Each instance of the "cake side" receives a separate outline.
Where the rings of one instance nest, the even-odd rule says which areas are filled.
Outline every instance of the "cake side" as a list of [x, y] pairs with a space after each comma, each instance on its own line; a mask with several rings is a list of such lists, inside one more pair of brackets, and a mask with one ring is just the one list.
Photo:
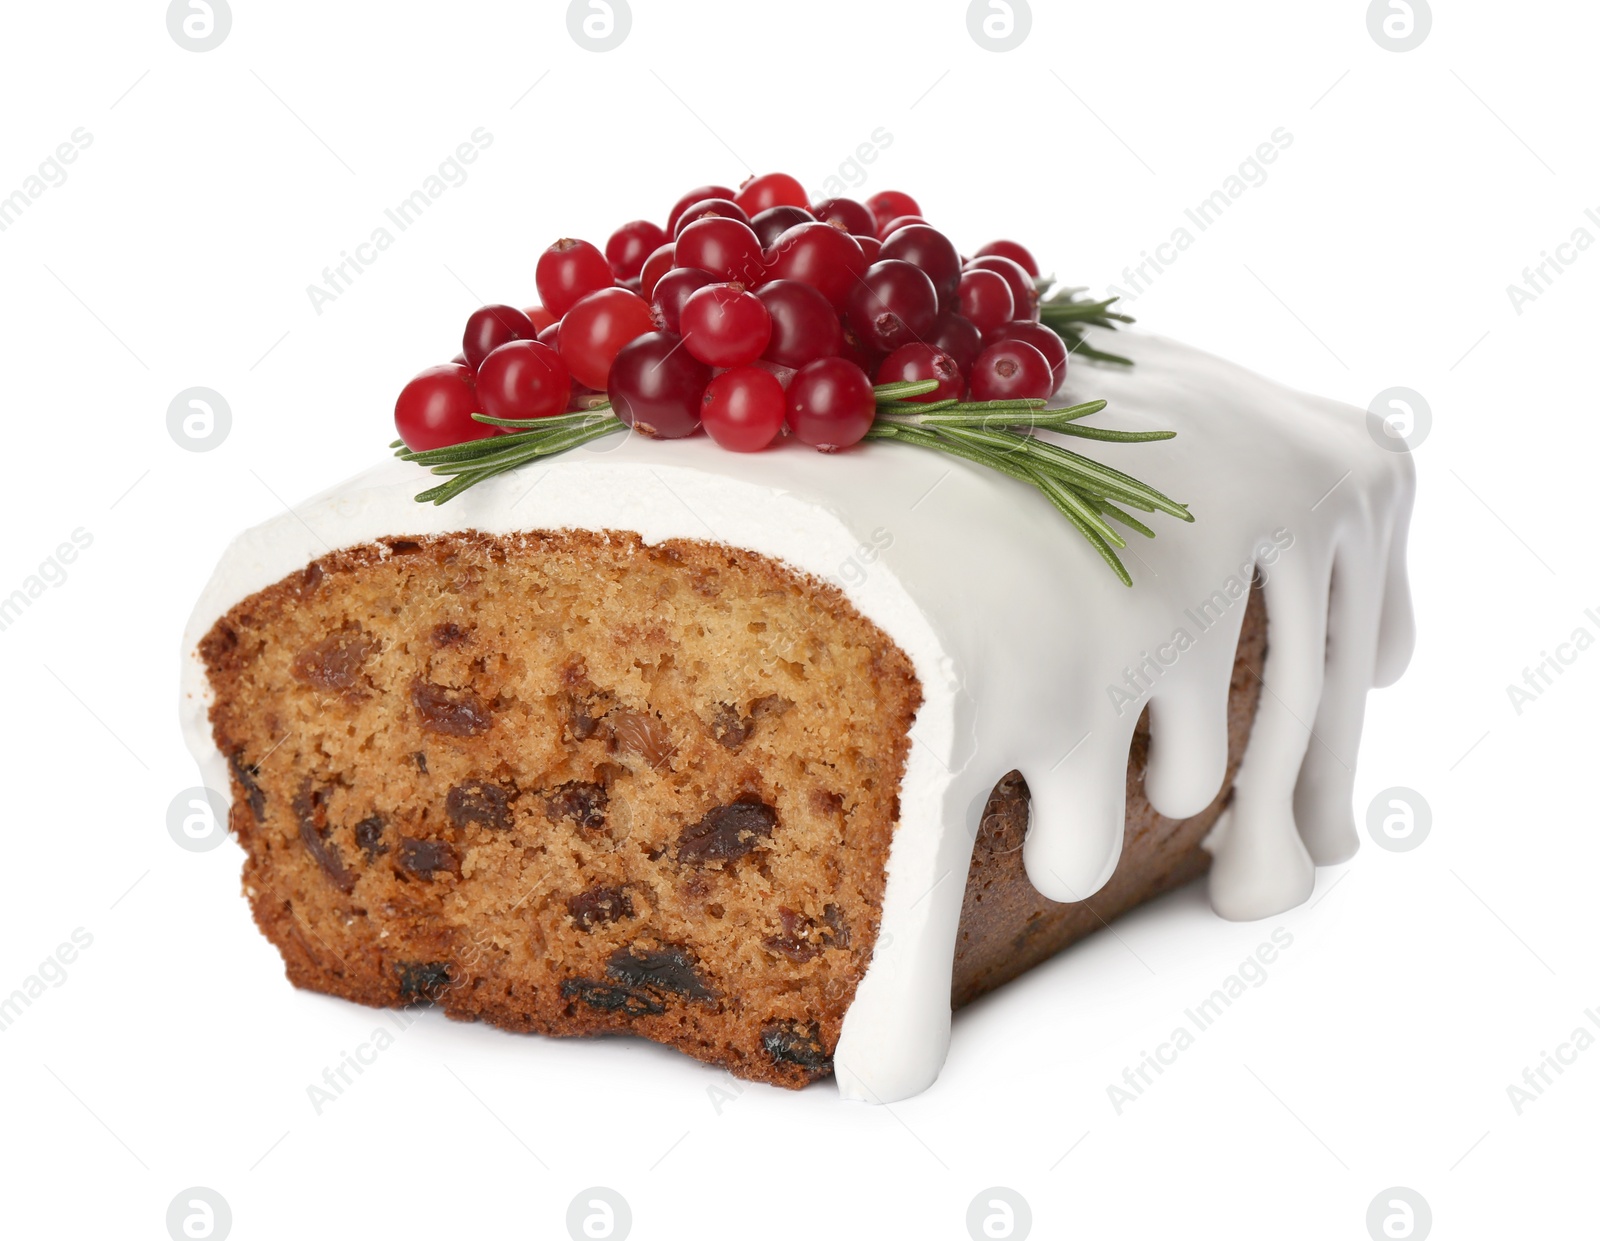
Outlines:
[[212, 691], [212, 734], [231, 771], [231, 826], [247, 853], [243, 882], [260, 928], [279, 949], [293, 984], [377, 1006], [432, 1001], [452, 1016], [555, 1035], [624, 1030], [672, 1045], [742, 1076], [796, 1087], [827, 1070], [845, 1010], [873, 951], [911, 724], [922, 695], [907, 656], [834, 589], [757, 554], [686, 540], [647, 546], [634, 534], [570, 532], [392, 538], [330, 554], [229, 609], [199, 643]]
[[970, 861], [955, 952], [951, 994], [952, 1007], [959, 1008], [1013, 979], [1144, 902], [1202, 876], [1210, 865], [1210, 855], [1201, 845], [1228, 803], [1260, 700], [1267, 645], [1267, 614], [1260, 585], [1251, 592], [1243, 622], [1228, 697], [1228, 765], [1223, 786], [1203, 812], [1180, 820], [1161, 815], [1150, 803], [1144, 786], [1150, 746], [1148, 712], [1142, 713], [1130, 748], [1126, 777], [1126, 831], [1117, 869], [1106, 886], [1078, 903], [1057, 903], [1040, 894], [1028, 880], [1022, 856], [1029, 822], [1029, 791], [1020, 772], [1010, 772], [997, 783], [984, 808]]

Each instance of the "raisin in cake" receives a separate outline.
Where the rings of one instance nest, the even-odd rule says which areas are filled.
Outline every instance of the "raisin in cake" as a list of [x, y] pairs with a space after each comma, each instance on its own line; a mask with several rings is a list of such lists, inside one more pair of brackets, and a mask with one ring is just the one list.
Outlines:
[[[1197, 521], [1132, 547], [1126, 590], [1036, 492], [962, 461], [873, 442], [824, 459], [794, 444], [744, 457], [699, 439], [606, 441], [487, 481], [439, 508], [412, 501], [427, 477], [406, 463], [386, 463], [241, 536], [227, 551], [185, 635], [183, 721], [209, 787], [229, 791], [250, 906], [296, 985], [379, 1006], [433, 1001], [453, 1016], [554, 1035], [630, 1030], [750, 1078], [796, 1087], [832, 1070], [846, 1096], [891, 1102], [927, 1087], [944, 1059], [952, 1011], [1138, 902], [1207, 871], [1214, 908], [1228, 919], [1262, 918], [1306, 899], [1316, 867], [1353, 852], [1352, 781], [1366, 690], [1399, 676], [1413, 641], [1403, 555], [1413, 484], [1409, 458], [1377, 446], [1360, 411], [1293, 392], [1202, 353], [1146, 335], [1123, 336], [1132, 371], [1096, 370], [1092, 382], [1128, 429], [1176, 428], [1179, 438], [1136, 463], [1153, 484], [1188, 503]], [[1103, 445], [1108, 464], [1128, 464], [1125, 445]]]

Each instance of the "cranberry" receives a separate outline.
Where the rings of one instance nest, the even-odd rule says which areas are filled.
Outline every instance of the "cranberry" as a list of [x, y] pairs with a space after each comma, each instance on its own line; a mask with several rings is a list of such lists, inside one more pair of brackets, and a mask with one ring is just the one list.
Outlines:
[[960, 314], [948, 313], [940, 315], [926, 341], [953, 358], [964, 375], [969, 374], [973, 363], [984, 348], [982, 336], [976, 326]]
[[543, 305], [554, 315], [561, 318], [579, 300], [590, 293], [614, 285], [615, 278], [606, 257], [589, 242], [564, 238], [551, 245], [539, 258], [536, 266], [535, 281]]
[[744, 210], [731, 200], [720, 198], [710, 198], [691, 204], [679, 215], [675, 228], [674, 238], [682, 233], [687, 224], [699, 219], [716, 217], [734, 219], [746, 225], [750, 225], [750, 218]]
[[877, 223], [872, 213], [864, 204], [848, 198], [836, 197], [820, 201], [811, 207], [811, 212], [816, 219], [836, 226], [853, 235], [876, 235]]
[[996, 240], [979, 248], [974, 257], [997, 256], [1007, 258], [1017, 263], [1032, 277], [1036, 279], [1040, 276], [1039, 266], [1030, 251], [1019, 243], [1008, 240]]
[[537, 332], [542, 332], [548, 327], [557, 322], [557, 317], [540, 305], [528, 306], [524, 311]]
[[418, 451], [447, 446], [496, 434], [496, 428], [473, 420], [471, 416], [477, 406], [472, 373], [466, 366], [451, 363], [427, 368], [405, 385], [396, 402], [395, 421], [397, 432], [408, 448]]
[[804, 208], [785, 205], [779, 205], [758, 213], [750, 222], [753, 229], [764, 248], [769, 248], [788, 230], [804, 223], [812, 222], [815, 218]]
[[849, 361], [870, 376], [874, 375], [885, 355], [883, 351], [870, 346], [853, 330], [847, 325], [842, 325], [841, 330], [841, 340], [838, 356]]
[[680, 323], [686, 349], [702, 362], [719, 367], [740, 367], [755, 361], [767, 347], [771, 330], [771, 319], [766, 307], [758, 297], [737, 284], [713, 284], [692, 293], [683, 304]]
[[786, 417], [786, 397], [782, 383], [768, 371], [751, 366], [729, 370], [714, 378], [706, 388], [702, 402], [701, 419], [706, 431], [719, 446], [733, 451], [750, 452], [765, 448], [780, 432]]
[[672, 268], [656, 283], [651, 303], [657, 328], [676, 333], [680, 331], [679, 323], [683, 304], [693, 292], [717, 282], [711, 273], [695, 268]]
[[1047, 399], [1054, 390], [1054, 381], [1048, 361], [1034, 346], [1021, 341], [1009, 340], [992, 345], [981, 354], [973, 365], [970, 380], [973, 398], [978, 401], [1024, 399]]
[[879, 192], [868, 199], [866, 205], [880, 225], [903, 216], [921, 216], [920, 207], [912, 197], [899, 191], [888, 190]]
[[670, 242], [654, 250], [646, 260], [640, 274], [640, 295], [647, 300], [652, 299], [657, 282], [676, 265], [675, 252], [675, 245]]
[[928, 221], [917, 215], [906, 215], [895, 217], [881, 226], [876, 234], [880, 241], [885, 240], [899, 229], [913, 225], [926, 225]]
[[959, 312], [986, 335], [1013, 319], [1014, 301], [1010, 286], [1002, 275], [986, 269], [971, 269], [961, 274], [959, 281]]
[[619, 419], [641, 433], [660, 438], [677, 438], [689, 435], [698, 427], [702, 396], [712, 377], [711, 369], [690, 355], [678, 334], [651, 331], [632, 340], [619, 351], [613, 364], [607, 388], [613, 410]]
[[751, 364], [752, 367], [760, 369], [774, 376], [782, 388], [786, 391], [796, 372], [796, 368], [786, 367], [763, 358]]
[[746, 179], [735, 198], [739, 205], [752, 215], [776, 206], [806, 207], [809, 198], [800, 182], [788, 174], [771, 173]]
[[736, 281], [750, 285], [758, 283], [762, 273], [762, 258], [760, 242], [749, 226], [736, 220], [719, 217], [707, 217], [695, 221], [684, 228], [675, 242], [676, 265], [705, 269], [725, 281]]
[[501, 345], [487, 356], [478, 370], [476, 389], [482, 413], [504, 419], [534, 419], [562, 413], [566, 409], [571, 387], [567, 368], [554, 350], [535, 341], [520, 340]]
[[462, 352], [467, 365], [475, 370], [492, 349], [514, 340], [535, 339], [537, 331], [530, 319], [521, 311], [508, 305], [494, 304], [481, 307], [470, 315], [464, 331]]
[[853, 238], [828, 224], [815, 222], [800, 225], [785, 233], [765, 254], [767, 280], [792, 279], [814, 286], [836, 307], [842, 306], [867, 266], [865, 257]]
[[881, 260], [897, 259], [909, 262], [926, 273], [933, 282], [941, 308], [949, 309], [954, 307], [961, 275], [961, 259], [955, 247], [944, 234], [925, 224], [902, 226], [884, 239], [880, 254]]
[[906, 381], [938, 380], [939, 387], [928, 394], [905, 398], [917, 402], [930, 402], [960, 398], [965, 388], [965, 381], [958, 365], [952, 357], [931, 345], [917, 342], [900, 347], [888, 355], [878, 369], [877, 382], [883, 384]]
[[878, 261], [881, 253], [882, 244], [876, 236], [854, 235], [854, 239], [861, 248], [868, 264]]
[[564, 316], [558, 342], [558, 351], [570, 374], [587, 387], [601, 389], [606, 387], [609, 370], [617, 354], [627, 342], [655, 328], [650, 306], [639, 295], [614, 287], [592, 293], [581, 300]]
[[849, 325], [868, 346], [883, 350], [891, 350], [924, 336], [932, 327], [939, 313], [938, 298], [932, 281], [920, 268], [902, 260], [889, 259], [873, 264], [850, 293], [846, 308]]
[[689, 191], [676, 202], [667, 217], [666, 230], [669, 235], [675, 234], [679, 217], [685, 209], [697, 202], [709, 199], [733, 200], [736, 192], [730, 187], [714, 185], [705, 185]]
[[787, 421], [791, 430], [800, 441], [823, 451], [833, 451], [856, 444], [872, 426], [876, 412], [876, 400], [870, 380], [860, 368], [842, 358], [823, 358], [798, 370], [789, 387], [787, 397]]
[[538, 332], [537, 339], [539, 343], [544, 344], [553, 349], [558, 349], [558, 340], [561, 325], [559, 319]]
[[620, 280], [630, 279], [639, 275], [646, 259], [657, 249], [670, 240], [665, 231], [651, 221], [637, 220], [623, 225], [613, 233], [606, 243], [605, 254], [614, 276]]
[[1037, 317], [1037, 289], [1032, 277], [1015, 260], [995, 255], [973, 258], [967, 265], [967, 270], [991, 270], [1002, 276], [1011, 287], [1014, 303], [1014, 319], [1031, 319]]
[[993, 344], [1010, 340], [1018, 340], [1032, 345], [1044, 355], [1051, 368], [1054, 379], [1052, 391], [1060, 387], [1066, 376], [1069, 355], [1064, 341], [1054, 330], [1036, 321], [1030, 320], [1019, 320], [1005, 324], [994, 332], [986, 335], [986, 343]]
[[826, 297], [814, 287], [796, 280], [775, 280], [763, 286], [756, 294], [768, 310], [771, 321], [771, 336], [763, 356], [768, 360], [784, 367], [798, 368], [818, 359], [838, 354], [841, 346], [841, 330], [838, 317]]

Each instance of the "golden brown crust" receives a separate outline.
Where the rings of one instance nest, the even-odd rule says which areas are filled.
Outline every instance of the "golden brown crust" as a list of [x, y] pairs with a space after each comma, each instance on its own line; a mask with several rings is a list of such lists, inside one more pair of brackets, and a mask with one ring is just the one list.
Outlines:
[[1259, 701], [1266, 647], [1266, 611], [1259, 587], [1251, 591], [1233, 671], [1228, 707], [1229, 757], [1223, 788], [1204, 812], [1182, 821], [1159, 816], [1143, 794], [1149, 742], [1147, 715], [1141, 717], [1131, 745], [1126, 788], [1126, 828], [1119, 864], [1105, 887], [1082, 903], [1056, 904], [1039, 894], [1025, 876], [1022, 848], [1028, 821], [1028, 792], [1022, 776], [1014, 770], [998, 782], [988, 800], [974, 846], [957, 939], [952, 984], [952, 1006], [960, 1007], [1014, 978], [1141, 903], [1192, 880], [1208, 870], [1210, 857], [1199, 845], [1227, 803]]

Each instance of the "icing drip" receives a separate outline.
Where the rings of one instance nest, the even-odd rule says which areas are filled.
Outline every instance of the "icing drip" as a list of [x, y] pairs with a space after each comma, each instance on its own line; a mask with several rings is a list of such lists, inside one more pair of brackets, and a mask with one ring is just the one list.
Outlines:
[[1121, 848], [1128, 744], [1142, 708], [1152, 713], [1147, 793], [1162, 814], [1188, 816], [1212, 800], [1225, 773], [1227, 694], [1251, 576], [1264, 575], [1269, 624], [1265, 690], [1230, 808], [1212, 834], [1211, 903], [1226, 918], [1268, 917], [1306, 899], [1316, 866], [1348, 857], [1356, 843], [1350, 798], [1366, 690], [1400, 675], [1414, 641], [1403, 549], [1414, 481], [1410, 458], [1377, 447], [1360, 411], [1291, 391], [1222, 361], [1159, 338], [1120, 332], [1117, 349], [1137, 362], [1131, 373], [1101, 368], [1069, 378], [1065, 400], [1107, 397], [1116, 427], [1178, 430], [1179, 439], [1158, 445], [1093, 444], [1093, 455], [1191, 504], [1194, 526], [1155, 517], [1156, 541], [1136, 537], [1125, 559], [1136, 585], [1126, 590], [1043, 498], [1006, 478], [950, 458], [891, 444], [869, 444], [823, 461], [794, 443], [754, 456], [725, 453], [707, 441], [611, 440], [484, 483], [439, 509], [412, 502], [427, 480], [418, 468], [391, 461], [239, 537], [204, 593], [185, 635], [183, 725], [210, 788], [229, 787], [205, 719], [209, 693], [193, 649], [213, 621], [235, 603], [332, 549], [392, 535], [571, 527], [636, 530], [644, 539], [707, 538], [774, 556], [836, 584], [910, 656], [925, 689], [904, 781], [876, 952], [845, 1020], [833, 1064], [843, 1094], [886, 1103], [921, 1091], [935, 1078], [949, 1042], [951, 965], [965, 876], [983, 802], [996, 779], [1015, 766], [1029, 781], [1034, 816], [1023, 855], [1030, 880], [1053, 900], [1083, 900], [1110, 878]]

